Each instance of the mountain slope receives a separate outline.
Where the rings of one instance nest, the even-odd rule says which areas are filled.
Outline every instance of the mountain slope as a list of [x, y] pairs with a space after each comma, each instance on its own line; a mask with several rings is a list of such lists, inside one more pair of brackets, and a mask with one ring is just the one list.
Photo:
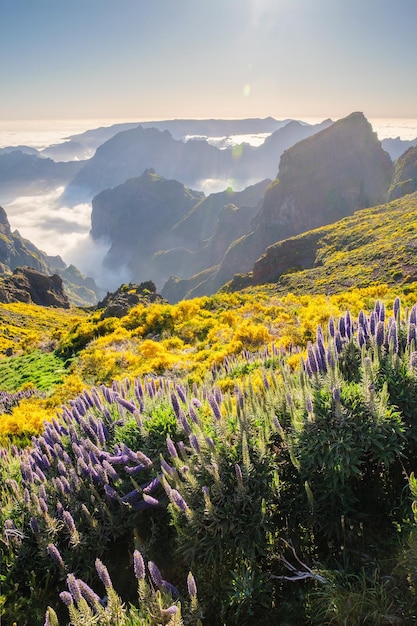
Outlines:
[[245, 276], [237, 276], [223, 289], [232, 291], [251, 286], [274, 283], [274, 290], [281, 292], [306, 293], [335, 293], [352, 288], [363, 288], [375, 283], [405, 286], [417, 280], [417, 192], [382, 205], [358, 211], [353, 215], [333, 224], [284, 240], [269, 247], [254, 265], [253, 272]]
[[[249, 272], [255, 261], [269, 245], [286, 238], [325, 224], [331, 223], [359, 209], [375, 205], [385, 200], [393, 172], [393, 165], [389, 156], [382, 148], [371, 126], [362, 113], [354, 113], [313, 136], [300, 142], [285, 152], [281, 158], [278, 177], [266, 191], [261, 208], [253, 223], [253, 228], [251, 232], [232, 243], [219, 266], [205, 286], [199, 286], [206, 293], [213, 293], [232, 278], [235, 273]], [[189, 291], [177, 291], [176, 300], [183, 298]], [[187, 288], [183, 281], [182, 288]]]

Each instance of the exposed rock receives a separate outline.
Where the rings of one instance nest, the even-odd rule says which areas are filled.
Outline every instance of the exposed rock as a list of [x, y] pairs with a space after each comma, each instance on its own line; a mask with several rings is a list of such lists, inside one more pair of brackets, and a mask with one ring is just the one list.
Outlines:
[[112, 317], [120, 318], [126, 315], [131, 308], [139, 304], [143, 304], [147, 305], [156, 302], [167, 302], [163, 297], [156, 293], [156, 285], [151, 281], [146, 281], [138, 285], [133, 283], [121, 285], [118, 290], [112, 293], [108, 293], [104, 299], [97, 305], [96, 309], [104, 309], [101, 316], [101, 319]]
[[417, 146], [408, 149], [395, 163], [395, 169], [392, 181], [388, 194], [388, 200], [392, 200], [414, 192], [417, 190]]
[[0, 301], [5, 303], [16, 302], [26, 302], [48, 307], [56, 307], [68, 309], [70, 305], [67, 295], [65, 293], [61, 277], [56, 274], [51, 276], [47, 276], [30, 267], [21, 267], [15, 269], [12, 275], [8, 276], [4, 276], [0, 285]]

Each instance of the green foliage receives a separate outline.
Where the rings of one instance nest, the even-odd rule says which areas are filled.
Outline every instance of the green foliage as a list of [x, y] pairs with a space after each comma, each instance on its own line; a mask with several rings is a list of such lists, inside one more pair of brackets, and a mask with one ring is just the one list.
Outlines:
[[0, 389], [11, 392], [19, 390], [23, 385], [30, 385], [41, 391], [50, 391], [57, 385], [62, 383], [67, 374], [67, 370], [64, 362], [52, 352], [46, 353], [39, 350], [35, 350], [29, 354], [0, 361]]

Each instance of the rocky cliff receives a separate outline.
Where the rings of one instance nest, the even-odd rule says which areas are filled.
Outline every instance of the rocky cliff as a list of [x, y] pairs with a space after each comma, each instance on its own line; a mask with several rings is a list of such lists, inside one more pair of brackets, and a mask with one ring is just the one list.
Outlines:
[[388, 199], [391, 200], [401, 197], [404, 195], [415, 192], [417, 189], [417, 146], [408, 149], [395, 163], [395, 169], [394, 174], [388, 195]]
[[0, 279], [0, 301], [4, 303], [18, 302], [22, 302], [50, 307], [69, 308], [70, 304], [69, 300], [65, 292], [62, 279], [56, 274], [49, 276], [45, 275], [30, 267], [20, 267], [15, 269], [12, 275], [3, 275]]
[[[375, 205], [384, 201], [392, 178], [393, 164], [388, 154], [384, 151], [371, 126], [362, 113], [354, 113], [310, 137], [300, 142], [282, 154], [277, 178], [267, 189], [260, 210], [253, 222], [251, 232], [232, 243], [226, 252], [220, 264], [207, 283], [205, 293], [213, 293], [236, 274], [250, 271], [257, 258], [273, 243], [326, 224], [332, 223], [356, 210]], [[181, 286], [186, 292], [176, 294], [176, 299], [180, 299], [187, 294], [186, 284], [182, 281]]]

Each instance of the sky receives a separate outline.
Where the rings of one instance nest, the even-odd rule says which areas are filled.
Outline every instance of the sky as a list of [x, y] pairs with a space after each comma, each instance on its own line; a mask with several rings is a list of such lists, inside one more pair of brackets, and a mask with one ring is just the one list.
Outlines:
[[417, 118], [416, 52], [417, 0], [227, 0], [0, 0], [0, 120], [41, 119], [106, 118], [138, 120], [180, 118], [309, 117], [342, 117], [354, 111], [363, 111], [367, 117]]

